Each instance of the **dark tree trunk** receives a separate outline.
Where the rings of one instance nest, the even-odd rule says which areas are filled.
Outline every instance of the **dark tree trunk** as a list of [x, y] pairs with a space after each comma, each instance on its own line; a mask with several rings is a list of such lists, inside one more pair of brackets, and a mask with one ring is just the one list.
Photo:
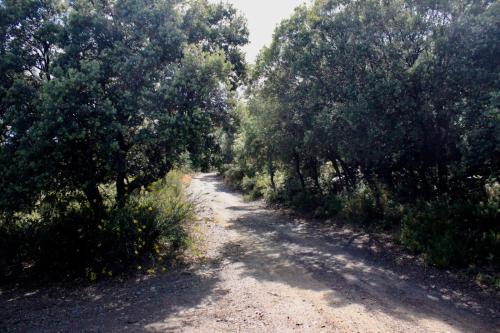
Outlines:
[[122, 207], [125, 205], [127, 190], [126, 192], [125, 177], [125, 173], [121, 172], [118, 172], [116, 179], [116, 202], [118, 206], [118, 207]]
[[300, 159], [298, 153], [295, 152], [294, 154], [295, 170], [300, 181], [303, 191], [306, 192], [305, 180], [301, 171], [300, 164]]
[[381, 200], [381, 192], [377, 182], [369, 172], [365, 174], [365, 178], [367, 182], [369, 187], [373, 193], [375, 198], [375, 203], [376, 217], [380, 218], [383, 217], [384, 211], [383, 206]]
[[124, 138], [121, 132], [118, 136], [118, 141], [120, 150], [119, 151], [116, 158], [116, 193], [116, 203], [119, 207], [123, 207], [126, 201], [126, 197], [128, 193], [125, 183], [127, 171], [127, 152], [129, 147], [126, 143]]
[[344, 176], [346, 180], [347, 188], [349, 190], [354, 188], [356, 181], [354, 173], [347, 167], [347, 165], [342, 159], [338, 158], [338, 160], [341, 166], [344, 173]]
[[315, 186], [317, 190], [320, 195], [322, 194], [322, 189], [319, 182], [319, 177], [318, 164], [316, 160], [315, 159], [311, 161], [311, 167], [312, 175], [314, 182]]
[[273, 192], [276, 192], [275, 175], [275, 170], [271, 154], [269, 152], [268, 154], [268, 169], [269, 171], [271, 184]]
[[97, 183], [91, 182], [86, 185], [84, 189], [84, 193], [86, 196], [94, 215], [94, 218], [97, 224], [104, 216], [105, 212], [103, 199], [98, 187]]

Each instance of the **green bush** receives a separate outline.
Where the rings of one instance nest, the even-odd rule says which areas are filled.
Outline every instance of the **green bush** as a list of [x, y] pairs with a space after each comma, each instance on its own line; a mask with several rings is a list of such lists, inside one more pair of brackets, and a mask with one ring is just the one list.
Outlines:
[[335, 196], [331, 195], [333, 196], [328, 196], [325, 200], [325, 207], [327, 216], [333, 216], [339, 214], [343, 209], [343, 203], [338, 196]]
[[234, 189], [241, 190], [242, 188], [242, 181], [245, 175], [245, 172], [239, 167], [235, 165], [230, 165], [225, 168], [224, 173], [223, 172], [225, 181], [230, 187]]
[[242, 180], [242, 190], [246, 193], [246, 197], [250, 200], [255, 200], [266, 196], [271, 188], [269, 181], [269, 176], [264, 173], [257, 173], [252, 177], [244, 176]]
[[242, 190], [246, 193], [249, 193], [253, 191], [256, 185], [256, 178], [254, 177], [250, 177], [246, 175], [242, 178], [241, 185]]
[[185, 229], [185, 224], [194, 218], [193, 205], [185, 197], [179, 172], [171, 172], [165, 178], [132, 195], [122, 208], [116, 205], [108, 206], [106, 216], [99, 221], [94, 220], [90, 208], [79, 204], [76, 197], [63, 207], [56, 207], [52, 204], [44, 203], [31, 215], [4, 216], [0, 225], [0, 261], [3, 278], [10, 278], [23, 276], [46, 275], [52, 278], [71, 276], [85, 276], [91, 280], [104, 276], [109, 276], [133, 267], [144, 267], [150, 264], [156, 264], [186, 248], [189, 244], [189, 239]]
[[380, 218], [376, 209], [375, 200], [373, 194], [368, 187], [362, 184], [352, 192], [345, 192], [338, 196], [342, 208], [340, 211], [341, 216], [349, 220], [366, 224], [371, 223]]
[[500, 186], [495, 181], [485, 187], [486, 197], [469, 194], [453, 198], [443, 197], [426, 202], [422, 201], [412, 202], [404, 201], [380, 187], [380, 205], [378, 210], [373, 190], [361, 181], [350, 191], [336, 191], [326, 176], [331, 174], [322, 175], [323, 189], [333, 188], [331, 192], [319, 193], [310, 183], [305, 192], [298, 178], [282, 169], [277, 171], [275, 178], [276, 190], [272, 189], [268, 174], [262, 172], [253, 174], [237, 167], [233, 166], [226, 171], [226, 181], [234, 186], [244, 191], [249, 199], [263, 197], [269, 202], [280, 203], [304, 212], [311, 213], [316, 217], [323, 218], [338, 215], [349, 222], [368, 225], [372, 228], [383, 229], [396, 233], [397, 240], [404, 246], [415, 253], [423, 254], [427, 262], [440, 267], [472, 265], [476, 267], [498, 266], [500, 255], [500, 227], [498, 214], [500, 210]]
[[423, 253], [428, 262], [440, 267], [453, 266], [462, 266], [468, 264], [488, 265], [497, 262], [500, 257], [500, 229], [498, 224], [499, 216], [499, 209], [498, 202], [491, 201], [487, 202], [480, 202], [457, 200], [452, 200], [448, 198], [441, 198], [434, 201], [422, 204], [407, 210], [402, 220], [400, 239], [403, 245], [417, 253]]

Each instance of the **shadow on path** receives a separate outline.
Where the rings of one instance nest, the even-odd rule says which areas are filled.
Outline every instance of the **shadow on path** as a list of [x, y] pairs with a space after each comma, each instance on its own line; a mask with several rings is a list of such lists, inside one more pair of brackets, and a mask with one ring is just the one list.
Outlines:
[[[244, 203], [240, 205], [228, 204], [227, 208], [238, 214], [227, 227], [247, 236], [242, 242], [237, 244], [227, 243], [223, 251], [231, 260], [242, 263], [244, 267], [242, 275], [250, 276], [259, 280], [281, 282], [300, 289], [322, 291], [327, 293], [326, 300], [331, 307], [339, 309], [356, 303], [371, 313], [377, 313], [401, 320], [414, 325], [420, 320], [436, 320], [448, 323], [467, 331], [500, 332], [500, 303], [498, 298], [477, 290], [467, 282], [437, 269], [415, 265], [414, 260], [398, 260], [397, 255], [384, 250], [384, 246], [374, 246], [375, 240], [365, 233], [356, 233], [347, 229], [325, 224], [319, 221], [308, 221], [290, 216], [265, 208], [262, 202]], [[213, 184], [218, 192], [230, 193], [240, 198], [242, 196], [228, 189], [216, 175], [205, 175], [202, 180]], [[237, 245], [238, 251], [232, 256]]]
[[[212, 263], [210, 268], [200, 269], [195, 272], [179, 270], [153, 277], [129, 280], [122, 282], [115, 279], [101, 282], [86, 288], [68, 288], [54, 287], [37, 290], [17, 290], [5, 291], [0, 294], [0, 332], [152, 332], [150, 325], [162, 323], [173, 315], [187, 309], [195, 309], [208, 302], [216, 302], [218, 298], [223, 297], [228, 291], [216, 289], [216, 285], [219, 280]], [[183, 326], [181, 321], [168, 328], [174, 331]]]

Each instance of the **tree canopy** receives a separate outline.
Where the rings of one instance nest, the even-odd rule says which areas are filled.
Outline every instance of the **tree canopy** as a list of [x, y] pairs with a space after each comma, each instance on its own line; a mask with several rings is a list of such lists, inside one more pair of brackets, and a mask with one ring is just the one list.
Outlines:
[[[394, 214], [394, 206], [417, 207], [420, 213], [435, 202], [445, 202], [434, 216], [422, 217], [411, 230], [430, 224], [437, 240], [441, 241], [450, 230], [455, 243], [467, 243], [471, 249], [488, 237], [497, 243], [498, 227], [498, 181], [500, 166], [500, 115], [499, 111], [500, 33], [499, 28], [500, 6], [497, 1], [414, 1], [408, 0], [366, 1], [319, 0], [310, 6], [301, 6], [275, 30], [271, 45], [263, 49], [251, 76], [252, 81], [248, 91], [249, 102], [242, 108], [242, 121], [234, 147], [235, 162], [229, 169], [230, 177], [243, 177], [243, 187], [259, 188], [259, 177], [266, 176], [273, 191], [264, 193], [312, 210], [336, 212], [339, 208], [339, 198], [346, 196], [352, 198], [343, 203], [345, 207], [351, 205], [356, 195], [361, 196], [358, 212], [370, 208], [369, 220], [380, 220]], [[472, 217], [463, 212], [452, 218], [446, 215], [456, 213], [460, 206], [485, 215]], [[281, 185], [277, 187], [274, 180], [277, 170], [281, 175]], [[423, 239], [435, 237], [428, 233]], [[427, 222], [439, 218], [439, 223]]]
[[213, 128], [227, 121], [234, 89], [244, 77], [244, 58], [239, 47], [247, 43], [248, 33], [244, 20], [231, 5], [211, 4], [205, 1], [133, 0], [72, 1], [68, 3], [55, 0], [6, 0], [0, 5], [1, 31], [0, 67], [2, 71], [0, 97], [0, 186], [2, 190], [0, 205], [4, 211], [28, 210], [44, 196], [83, 192], [96, 214], [100, 214], [103, 199], [98, 186], [112, 182], [116, 185], [117, 204], [122, 204], [129, 193], [164, 176], [184, 152], [191, 153], [193, 161], [202, 161], [213, 140]]

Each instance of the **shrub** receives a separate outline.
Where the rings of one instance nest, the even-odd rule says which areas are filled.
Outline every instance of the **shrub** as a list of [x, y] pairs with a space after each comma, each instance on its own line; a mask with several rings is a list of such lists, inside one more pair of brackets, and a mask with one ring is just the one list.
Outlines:
[[242, 181], [245, 175], [244, 170], [243, 170], [239, 167], [236, 165], [230, 165], [225, 168], [224, 175], [225, 182], [232, 188], [234, 189], [241, 190], [242, 188]]
[[349, 220], [367, 224], [373, 222], [380, 217], [376, 209], [375, 200], [372, 193], [367, 186], [361, 184], [352, 192], [344, 192], [339, 197], [342, 209], [340, 211], [341, 216]]
[[79, 204], [76, 197], [62, 208], [48, 203], [41, 204], [34, 213], [8, 217], [4, 216], [0, 225], [1, 252], [2, 276], [6, 278], [46, 275], [52, 278], [63, 278], [67, 276], [85, 276], [92, 280], [102, 276], [109, 276], [133, 267], [156, 263], [174, 255], [189, 245], [189, 239], [185, 230], [185, 224], [194, 218], [193, 206], [185, 197], [181, 180], [181, 175], [177, 172], [171, 172], [165, 178], [133, 194], [122, 208], [116, 205], [108, 206], [106, 216], [98, 222], [93, 219], [90, 208]]
[[497, 202], [492, 201], [484, 202], [479, 202], [459, 200], [452, 200], [448, 198], [440, 198], [431, 202], [424, 203], [407, 210], [403, 218], [400, 239], [403, 245], [417, 253], [423, 253], [428, 262], [437, 266], [443, 267], [452, 265], [457, 266], [468, 264], [491, 264], [498, 261], [500, 257], [500, 232], [498, 222], [499, 207]]
[[326, 215], [329, 216], [333, 216], [339, 214], [343, 209], [343, 203], [338, 196], [330, 195], [325, 199], [325, 203]]

